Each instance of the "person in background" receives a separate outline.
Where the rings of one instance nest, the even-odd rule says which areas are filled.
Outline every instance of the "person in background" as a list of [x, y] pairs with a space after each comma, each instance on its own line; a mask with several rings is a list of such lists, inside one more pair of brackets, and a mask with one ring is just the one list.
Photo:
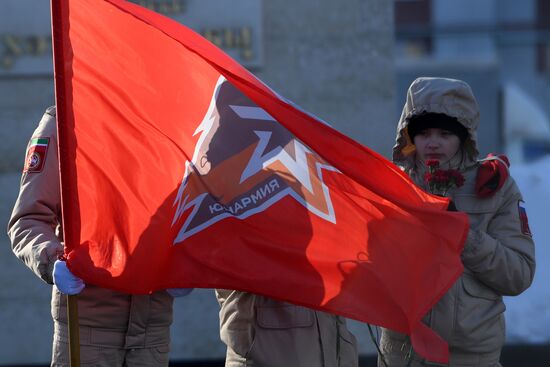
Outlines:
[[358, 367], [358, 354], [355, 336], [348, 331], [345, 321], [342, 317], [279, 301], [255, 294], [238, 291], [217, 289], [216, 294], [221, 307], [220, 314], [220, 337], [227, 346], [225, 367], [243, 367], [248, 366], [267, 367]]
[[[535, 249], [520, 191], [508, 171], [508, 162], [504, 156], [491, 156], [479, 161], [476, 133], [479, 116], [478, 105], [470, 87], [464, 81], [442, 78], [418, 78], [409, 86], [406, 102], [398, 125], [396, 143], [393, 149], [393, 161], [403, 169], [419, 187], [434, 194], [448, 197], [452, 200], [449, 209], [468, 213], [470, 228], [461, 257], [464, 267], [464, 273], [423, 319], [424, 323], [434, 330], [449, 344], [450, 356], [449, 366], [499, 366], [500, 353], [505, 339], [504, 305], [502, 297], [519, 295], [531, 285], [535, 270]], [[424, 366], [435, 365], [416, 354], [408, 337], [388, 329], [382, 329], [378, 366]]]
[[[79, 294], [78, 304], [80, 339], [80, 357], [82, 366], [114, 367], [119, 366], [168, 366], [173, 297], [167, 291], [159, 291], [149, 295], [133, 295], [121, 293], [87, 284], [72, 274], [64, 261], [57, 260], [64, 253], [61, 223], [61, 202], [57, 150], [56, 107], [49, 107], [43, 116], [29, 143], [18, 197], [8, 224], [8, 232], [14, 254], [20, 259], [40, 278], [47, 284], [53, 284], [51, 308], [54, 326], [53, 348], [51, 366], [68, 367], [69, 363], [66, 299], [62, 294]], [[174, 295], [180, 296], [191, 292], [184, 289], [174, 289]]]

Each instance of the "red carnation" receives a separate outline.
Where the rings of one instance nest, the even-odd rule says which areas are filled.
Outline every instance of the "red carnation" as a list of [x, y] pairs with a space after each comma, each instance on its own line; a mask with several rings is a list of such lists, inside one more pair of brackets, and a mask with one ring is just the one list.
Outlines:
[[439, 169], [435, 171], [434, 174], [433, 180], [437, 183], [442, 184], [444, 184], [449, 181], [450, 177], [448, 173], [448, 171], [440, 170]]
[[463, 175], [457, 170], [449, 170], [450, 177], [451, 177], [457, 187], [460, 187], [464, 185], [465, 179]]
[[424, 180], [426, 183], [430, 183], [433, 179], [433, 174], [430, 172], [426, 172], [424, 176]]
[[426, 166], [428, 166], [428, 172], [425, 172], [424, 179], [429, 188], [431, 193], [442, 196], [446, 196], [447, 192], [454, 186], [459, 187], [463, 186], [465, 180], [463, 175], [458, 170], [454, 169], [445, 170], [439, 169], [439, 161], [435, 160], [426, 160]]
[[431, 160], [426, 160], [425, 164], [429, 167], [433, 167], [437, 168], [439, 165], [439, 161], [437, 160], [429, 159]]

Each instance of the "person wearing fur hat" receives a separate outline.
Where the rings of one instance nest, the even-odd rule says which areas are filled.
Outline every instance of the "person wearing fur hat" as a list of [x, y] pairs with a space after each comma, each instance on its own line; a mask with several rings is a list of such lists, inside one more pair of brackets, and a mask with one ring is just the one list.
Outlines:
[[[417, 78], [408, 89], [406, 102], [398, 125], [396, 143], [393, 149], [393, 161], [403, 169], [419, 187], [434, 194], [448, 197], [452, 200], [449, 210], [456, 210], [469, 214], [470, 228], [461, 257], [464, 267], [463, 274], [425, 316], [423, 322], [438, 333], [449, 345], [450, 359], [449, 366], [476, 366], [487, 367], [500, 366], [500, 354], [505, 338], [504, 304], [501, 297], [519, 295], [531, 285], [535, 270], [534, 243], [529, 228], [521, 194], [513, 178], [508, 175], [506, 157], [489, 157], [479, 161], [476, 132], [479, 118], [478, 105], [469, 85], [459, 79]], [[382, 329], [378, 366], [423, 366], [438, 365], [422, 358], [413, 349], [409, 337], [388, 329]]]

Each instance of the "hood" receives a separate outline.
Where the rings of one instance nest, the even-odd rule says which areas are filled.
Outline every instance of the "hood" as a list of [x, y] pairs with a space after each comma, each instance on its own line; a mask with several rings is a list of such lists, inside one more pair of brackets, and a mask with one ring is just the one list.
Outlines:
[[479, 120], [479, 108], [472, 91], [468, 84], [462, 81], [453, 79], [421, 77], [415, 80], [408, 89], [406, 100], [397, 128], [396, 144], [393, 148], [392, 161], [406, 170], [410, 169], [414, 166], [415, 156], [415, 147], [409, 138], [407, 130], [409, 119], [412, 116], [424, 113], [442, 113], [455, 118], [467, 129], [469, 134], [464, 143], [463, 147], [470, 161], [475, 161], [479, 155], [476, 132]]

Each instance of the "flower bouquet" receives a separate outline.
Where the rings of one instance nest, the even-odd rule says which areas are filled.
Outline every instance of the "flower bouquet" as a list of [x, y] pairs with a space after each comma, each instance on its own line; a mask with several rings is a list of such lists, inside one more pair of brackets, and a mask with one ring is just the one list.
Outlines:
[[424, 180], [432, 194], [442, 196], [446, 196], [450, 189], [454, 187], [459, 187], [463, 186], [465, 180], [463, 175], [457, 169], [450, 169], [444, 170], [439, 168], [439, 160], [427, 160], [426, 165], [429, 171], [425, 173]]

